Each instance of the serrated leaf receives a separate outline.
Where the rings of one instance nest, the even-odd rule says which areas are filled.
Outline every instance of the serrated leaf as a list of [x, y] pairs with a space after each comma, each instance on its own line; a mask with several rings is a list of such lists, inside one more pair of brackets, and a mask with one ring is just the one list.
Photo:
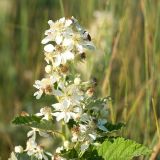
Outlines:
[[18, 116], [13, 119], [12, 123], [17, 125], [21, 125], [30, 123], [35, 122], [39, 123], [41, 119], [41, 118], [34, 115], [30, 115], [26, 116]]
[[29, 115], [31, 116], [19, 116], [15, 117], [15, 118], [12, 122], [13, 124], [20, 125], [24, 125], [35, 128], [41, 129], [47, 131], [54, 131], [55, 127], [52, 120], [49, 121], [41, 119], [41, 118], [34, 115]]
[[121, 128], [125, 126], [125, 124], [123, 123], [111, 124], [113, 123], [107, 122], [104, 126], [106, 127], [109, 132], [120, 130]]
[[126, 140], [123, 138], [115, 138], [117, 139], [113, 139], [104, 141], [100, 147], [98, 147], [98, 154], [104, 158], [104, 160], [130, 160], [134, 157], [135, 157], [143, 155], [148, 155], [151, 151], [146, 147], [131, 140]]
[[97, 151], [95, 147], [95, 146], [90, 145], [90, 147], [88, 148], [80, 159], [81, 160], [94, 160], [92, 159], [97, 160], [105, 160], [100, 156], [99, 156]]
[[91, 107], [100, 106], [107, 103], [107, 101], [108, 101], [112, 98], [108, 97], [104, 97], [106, 98], [100, 98], [94, 99], [90, 98], [85, 100], [85, 103], [87, 107]]

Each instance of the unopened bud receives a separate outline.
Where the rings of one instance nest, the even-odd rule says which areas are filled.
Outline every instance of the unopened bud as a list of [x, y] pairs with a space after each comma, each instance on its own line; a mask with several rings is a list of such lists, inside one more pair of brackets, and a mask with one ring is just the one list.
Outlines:
[[60, 66], [60, 70], [62, 73], [66, 73], [68, 71], [68, 67], [64, 65], [62, 65]]
[[77, 77], [77, 78], [74, 79], [74, 83], [75, 85], [79, 85], [81, 81], [81, 79]]
[[15, 146], [15, 152], [18, 153], [22, 153], [23, 151], [23, 147], [21, 146]]
[[93, 95], [95, 91], [95, 89], [93, 88], [89, 88], [86, 93], [89, 97], [93, 96]]
[[51, 73], [52, 69], [51, 65], [47, 65], [45, 68], [46, 73]]
[[29, 114], [27, 112], [23, 111], [22, 111], [20, 115], [26, 117], [24, 116], [29, 116]]

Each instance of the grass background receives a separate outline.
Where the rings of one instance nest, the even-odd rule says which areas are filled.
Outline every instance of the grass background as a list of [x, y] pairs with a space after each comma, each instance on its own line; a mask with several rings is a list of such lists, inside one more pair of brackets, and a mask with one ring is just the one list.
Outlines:
[[6, 160], [13, 149], [15, 145], [25, 145], [26, 137], [26, 128], [16, 127], [10, 123], [14, 116], [24, 110], [30, 113], [35, 113], [40, 107], [51, 103], [51, 99], [43, 98], [38, 102], [33, 96], [34, 90], [32, 86], [35, 80], [43, 77], [44, 73], [43, 47], [40, 43], [44, 32], [48, 27], [47, 22], [49, 19], [56, 20], [63, 16], [68, 17], [74, 16], [79, 20], [81, 25], [86, 27], [91, 34], [93, 40], [97, 48], [96, 52], [92, 53], [87, 56], [87, 62], [78, 66], [84, 77], [85, 78], [98, 77], [97, 96], [106, 96], [110, 95], [112, 98], [112, 104], [110, 104], [110, 115], [109, 119], [114, 122], [121, 121], [126, 122], [127, 126], [122, 134], [127, 138], [131, 138], [152, 148], [159, 143], [159, 129], [158, 125], [160, 114], [160, 34], [159, 30], [160, 26], [160, 0], [86, 0], [88, 1], [80, 0], [0, 0], [0, 156], [2, 160]]

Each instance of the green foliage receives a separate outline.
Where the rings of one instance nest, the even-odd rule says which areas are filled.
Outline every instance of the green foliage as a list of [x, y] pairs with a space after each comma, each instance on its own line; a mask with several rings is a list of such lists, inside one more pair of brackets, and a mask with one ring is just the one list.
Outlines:
[[48, 131], [52, 131], [54, 132], [55, 127], [53, 121], [53, 120], [48, 121], [46, 120], [41, 119], [41, 118], [34, 115], [29, 115], [31, 116], [19, 116], [15, 117], [15, 119], [11, 122], [14, 124], [19, 125], [23, 125], [36, 128]]
[[84, 160], [124, 160], [130, 160], [134, 158], [135, 157], [137, 157], [145, 155], [148, 155], [152, 152], [148, 148], [131, 140], [126, 139], [119, 137], [117, 137], [112, 138], [107, 138], [102, 142], [104, 143], [97, 145], [99, 146], [90, 145], [88, 149], [81, 155], [79, 155], [77, 151], [74, 148], [67, 151], [65, 150], [63, 150], [61, 156], [67, 159]]
[[125, 126], [125, 124], [123, 123], [111, 124], [113, 123], [107, 122], [105, 125], [105, 126], [109, 132], [117, 131], [121, 129], [121, 128]]
[[33, 123], [33, 122], [40, 123], [41, 118], [34, 115], [28, 115], [30, 116], [26, 115], [28, 116], [18, 116], [13, 119], [12, 123], [18, 125], [23, 125]]
[[105, 160], [101, 157], [103, 156], [98, 155], [98, 153], [96, 147], [92, 145], [90, 145], [90, 147], [88, 149], [83, 155], [80, 159], [83, 160], [94, 160], [92, 159], [97, 160]]
[[107, 103], [108, 100], [112, 100], [111, 99], [110, 97], [104, 97], [106, 98], [102, 98], [92, 99], [94, 98], [85, 99], [85, 104], [87, 107], [91, 107], [91, 108], [99, 106], [101, 106]]
[[126, 140], [123, 138], [117, 138], [115, 139], [108, 139], [101, 144], [102, 145], [97, 148], [98, 152], [98, 154], [104, 158], [104, 160], [130, 160], [134, 157], [137, 157], [143, 155], [148, 155], [151, 151], [146, 147], [131, 140]]

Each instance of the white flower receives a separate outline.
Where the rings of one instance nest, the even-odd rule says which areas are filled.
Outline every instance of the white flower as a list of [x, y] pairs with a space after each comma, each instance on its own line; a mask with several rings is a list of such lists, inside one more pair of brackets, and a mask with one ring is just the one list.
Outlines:
[[46, 95], [47, 94], [52, 95], [60, 94], [60, 91], [54, 89], [54, 83], [58, 81], [59, 81], [59, 79], [60, 77], [56, 74], [53, 75], [48, 78], [44, 78], [41, 80], [36, 80], [34, 85], [33, 86], [39, 90], [35, 92], [34, 95], [35, 97], [36, 95], [36, 99], [40, 99], [44, 91]]
[[48, 136], [47, 132], [34, 128], [32, 128], [32, 130], [27, 133], [27, 137], [31, 137], [29, 138], [32, 139], [34, 142], [36, 138], [36, 132], [38, 132], [40, 136], [44, 137], [48, 137], [49, 135]]
[[66, 99], [70, 100], [70, 102], [74, 105], [79, 105], [82, 100], [84, 99], [83, 94], [79, 89], [77, 85], [73, 84], [71, 84], [67, 86], [63, 85], [61, 89], [62, 91], [62, 96], [61, 94], [62, 99]]
[[88, 148], [89, 144], [93, 143], [97, 136], [94, 125], [90, 122], [86, 123], [88, 124], [79, 124], [78, 126], [74, 126], [72, 129], [72, 142], [77, 142], [77, 141], [81, 143], [81, 150], [83, 151]]
[[41, 159], [48, 160], [48, 157], [45, 155], [43, 150], [42, 147], [38, 146], [37, 145], [36, 152], [35, 154], [34, 154], [36, 158], [40, 159], [43, 160]]
[[25, 151], [27, 151], [27, 154], [30, 156], [34, 155], [35, 157], [41, 160], [44, 159], [44, 160], [48, 160], [47, 156], [45, 155], [43, 150], [42, 147], [38, 146], [36, 142], [32, 139], [30, 138], [27, 142], [27, 146]]
[[35, 148], [37, 147], [37, 143], [32, 139], [31, 138], [27, 141], [27, 145], [25, 151], [27, 151], [28, 156], [29, 155], [33, 155], [35, 152]]
[[40, 109], [40, 113], [35, 114], [38, 116], [45, 116], [41, 119], [50, 120], [52, 119], [52, 111], [50, 107], [45, 107]]
[[72, 23], [72, 21], [70, 20], [65, 20], [65, 18], [61, 18], [61, 19], [55, 22], [54, 22], [51, 20], [48, 21], [49, 26], [50, 24], [50, 29], [45, 32], [45, 35], [48, 35], [42, 40], [42, 44], [45, 44], [51, 41], [55, 41], [58, 45], [59, 44], [61, 43], [63, 39], [63, 35], [67, 34], [68, 33], [72, 32], [72, 28], [71, 30], [70, 26]]
[[18, 153], [22, 153], [23, 151], [23, 147], [21, 146], [15, 146], [15, 152]]
[[81, 113], [81, 109], [78, 107], [73, 106], [69, 100], [65, 99], [61, 102], [59, 103], [57, 103], [52, 105], [54, 108], [56, 112], [52, 114], [54, 115], [52, 116], [55, 116], [57, 121], [59, 121], [63, 119], [64, 119], [65, 122], [68, 123], [70, 119], [74, 119], [75, 120]]

